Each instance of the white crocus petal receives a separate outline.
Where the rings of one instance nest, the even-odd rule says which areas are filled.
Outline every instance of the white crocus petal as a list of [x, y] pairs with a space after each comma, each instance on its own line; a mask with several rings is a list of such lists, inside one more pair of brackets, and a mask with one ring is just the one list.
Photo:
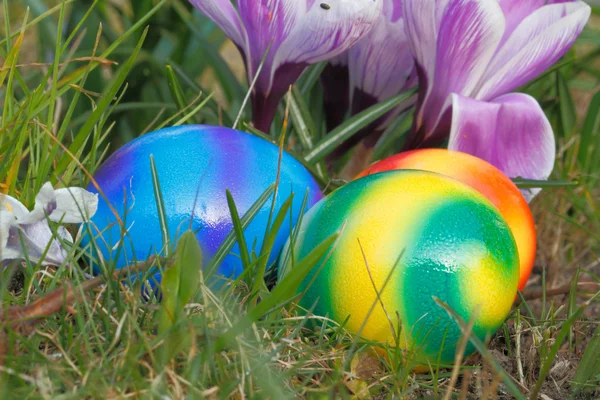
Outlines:
[[56, 208], [50, 213], [49, 218], [54, 221], [65, 223], [81, 223], [86, 221], [97, 212], [98, 204], [98, 195], [87, 191], [78, 187], [68, 187], [70, 188], [58, 189], [55, 192], [55, 196]]
[[[38, 263], [42, 261], [42, 265], [60, 265], [65, 261], [68, 254], [59, 241], [52, 232], [47, 221], [40, 221], [35, 223], [26, 225], [19, 225], [19, 228], [23, 242], [26, 247], [27, 257], [31, 262]], [[14, 244], [15, 248], [21, 248], [19, 236], [17, 232]], [[25, 252], [21, 258], [25, 258]], [[46, 253], [45, 257], [42, 259], [45, 251]], [[71, 237], [68, 234], [67, 238]]]
[[57, 222], [78, 223], [86, 221], [95, 214], [98, 204], [97, 196], [81, 188], [74, 187], [55, 190], [49, 182], [43, 185], [36, 197], [34, 210], [29, 212], [23, 204], [11, 196], [0, 195], [0, 260], [27, 259], [31, 262], [46, 265], [60, 265], [66, 260], [68, 253], [61, 242], [74, 242], [71, 235], [63, 226], [58, 226], [55, 234], [50, 228], [47, 218]]
[[7, 211], [13, 214], [13, 218], [22, 218], [29, 214], [29, 210], [19, 201], [12, 196], [0, 194], [0, 211]]
[[[7, 246], [11, 228], [16, 224], [16, 220], [14, 215], [12, 212], [5, 210], [1, 210], [0, 213], [0, 260], [11, 259], [15, 258], [15, 254], [10, 248], [9, 250]], [[4, 206], [4, 203], [1, 205]]]
[[17, 217], [19, 224], [28, 224], [43, 220], [56, 208], [55, 192], [50, 182], [46, 182], [40, 189], [40, 190], [36, 196], [34, 210], [25, 215]]

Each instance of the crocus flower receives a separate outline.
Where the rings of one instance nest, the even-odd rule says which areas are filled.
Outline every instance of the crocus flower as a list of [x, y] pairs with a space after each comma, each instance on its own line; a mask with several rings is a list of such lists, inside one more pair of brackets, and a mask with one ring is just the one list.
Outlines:
[[[384, 0], [383, 13], [373, 29], [353, 47], [348, 51], [348, 66], [350, 78], [350, 85], [351, 113], [356, 114], [380, 102], [388, 99], [415, 86], [417, 82], [417, 75], [405, 31], [401, 5], [403, 0]], [[401, 105], [376, 122], [364, 132], [362, 136], [367, 138], [370, 146], [374, 145], [393, 118], [412, 104], [410, 102]], [[360, 134], [355, 140], [361, 139]]]
[[[245, 59], [247, 76], [250, 83], [257, 79], [252, 94], [253, 116], [254, 123], [257, 128], [267, 132], [275, 114], [278, 104], [289, 88], [299, 77], [308, 65], [329, 59], [342, 53], [358, 41], [360, 37], [371, 29], [381, 12], [383, 0], [236, 0], [237, 10], [229, 0], [189, 0], [193, 5], [214, 21], [237, 46]], [[265, 60], [260, 73], [258, 72], [264, 56]]]
[[60, 223], [82, 223], [95, 214], [98, 204], [97, 196], [81, 188], [75, 187], [54, 190], [49, 182], [43, 185], [36, 197], [33, 211], [29, 211], [23, 204], [13, 197], [6, 195], [0, 195], [0, 259], [4, 263], [8, 261], [26, 258], [35, 263], [41, 262], [42, 265], [60, 265], [65, 261], [67, 254], [60, 241], [74, 242], [72, 236], [63, 226], [58, 226], [54, 236], [47, 219]]
[[[374, 28], [346, 53], [330, 61], [321, 78], [324, 89], [328, 126], [330, 130], [341, 123], [349, 108], [352, 116], [376, 104], [415, 86], [417, 82], [415, 64], [411, 54], [404, 28], [401, 4], [402, 0], [383, 0], [383, 11]], [[414, 100], [409, 100], [365, 128], [337, 148], [332, 158], [336, 158], [346, 152], [364, 139], [364, 148], [357, 149], [351, 162], [344, 171], [343, 175], [353, 176], [369, 164], [373, 147], [391, 121], [401, 112], [414, 104]]]
[[553, 169], [555, 150], [554, 136], [550, 125], [539, 104], [530, 95], [509, 93], [538, 76], [559, 59], [574, 43], [590, 16], [591, 8], [579, 0], [547, 5], [545, 0], [403, 0], [403, 11], [409, 44], [417, 64], [420, 91], [417, 106], [413, 135], [407, 143], [408, 148], [422, 147], [440, 142], [449, 137], [449, 148], [469, 153], [484, 159], [498, 167], [510, 177], [520, 177], [532, 179], [546, 179]]

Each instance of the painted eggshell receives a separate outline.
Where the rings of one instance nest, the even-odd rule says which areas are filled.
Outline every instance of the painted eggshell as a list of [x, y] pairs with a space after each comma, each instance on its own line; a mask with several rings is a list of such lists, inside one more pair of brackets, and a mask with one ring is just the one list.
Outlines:
[[[298, 238], [294, 243], [295, 259], [300, 260], [329, 236], [340, 230], [340, 236], [330, 252], [313, 269], [300, 285], [300, 305], [308, 310], [316, 303], [314, 314], [329, 317], [342, 324], [349, 315], [345, 328], [357, 334], [368, 316], [362, 335], [366, 339], [395, 345], [396, 329], [401, 324], [400, 346], [414, 352], [417, 363], [436, 362], [439, 356], [442, 363], [452, 363], [461, 331], [445, 310], [434, 301], [434, 296], [442, 300], [467, 321], [476, 315], [473, 331], [481, 339], [497, 331], [510, 311], [517, 289], [519, 270], [517, 250], [508, 226], [495, 207], [480, 194], [456, 180], [434, 173], [422, 171], [393, 171], [368, 176], [351, 182], [332, 193], [318, 203], [306, 214], [298, 231]], [[291, 266], [280, 264], [280, 274], [285, 274]], [[465, 351], [469, 354], [475, 350], [470, 344]], [[377, 298], [377, 291], [381, 296], [381, 302]]]
[[[232, 193], [239, 215], [243, 216], [277, 178], [279, 148], [271, 143], [247, 133], [223, 127], [187, 125], [159, 130], [137, 138], [111, 155], [95, 174], [95, 180], [128, 229], [127, 235], [123, 238], [117, 220], [106, 201], [100, 196], [100, 204], [91, 224], [95, 239], [105, 260], [116, 260], [117, 269], [159, 252], [163, 245], [160, 220], [154, 190], [150, 158], [153, 155], [163, 196], [170, 240], [178, 237], [191, 226], [202, 248], [204, 260], [209, 260], [232, 229], [232, 222], [226, 196], [227, 189]], [[275, 215], [291, 194], [295, 193], [292, 209], [292, 224], [295, 224], [301, 210], [301, 204], [308, 190], [307, 209], [323, 197], [318, 185], [306, 168], [284, 151], [280, 166], [280, 183], [275, 205]], [[249, 250], [260, 252], [272, 204], [269, 199], [244, 232]], [[237, 245], [220, 266], [218, 272], [226, 277], [237, 277], [243, 270]], [[273, 263], [290, 234], [289, 229], [281, 229], [276, 239], [270, 259]], [[96, 193], [94, 186], [90, 185], [87, 190]], [[89, 242], [89, 237], [85, 237], [83, 245]], [[110, 250], [119, 243], [116, 250]]]
[[520, 270], [519, 291], [524, 288], [531, 273], [535, 261], [536, 249], [536, 231], [534, 221], [528, 204], [515, 184], [497, 168], [482, 159], [465, 153], [440, 149], [423, 149], [398, 154], [381, 161], [377, 162], [361, 173], [358, 177], [385, 171], [403, 169], [413, 169], [431, 171], [449, 176], [473, 188], [482, 194], [496, 206], [510, 227], [518, 248], [520, 263]]

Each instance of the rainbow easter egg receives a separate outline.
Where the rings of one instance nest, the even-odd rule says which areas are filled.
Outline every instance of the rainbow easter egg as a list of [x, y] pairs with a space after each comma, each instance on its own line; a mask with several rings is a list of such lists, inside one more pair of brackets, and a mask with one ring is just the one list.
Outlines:
[[479, 158], [465, 153], [443, 149], [423, 149], [401, 153], [375, 163], [360, 174], [357, 178], [375, 173], [393, 170], [413, 169], [431, 171], [451, 177], [473, 188], [482, 194], [497, 207], [511, 229], [518, 249], [520, 265], [519, 291], [524, 288], [531, 273], [535, 261], [536, 249], [536, 232], [534, 220], [527, 202], [517, 187], [507, 176], [494, 166]]
[[[323, 197], [319, 186], [306, 168], [284, 151], [279, 165], [279, 148], [272, 143], [247, 133], [223, 127], [196, 125], [188, 125], [159, 130], [137, 138], [112, 154], [96, 172], [94, 177], [105, 197], [99, 195], [100, 205], [89, 226], [94, 235], [94, 240], [104, 260], [112, 260], [118, 268], [161, 252], [163, 241], [152, 176], [151, 159], [153, 155], [163, 198], [170, 240], [174, 241], [190, 228], [195, 232], [206, 262], [211, 259], [233, 228], [225, 190], [231, 191], [240, 218], [276, 180], [280, 166], [279, 186], [274, 208], [275, 214], [293, 192], [295, 196], [290, 214], [292, 226], [300, 215], [303, 198], [307, 194], [307, 209]], [[264, 205], [245, 230], [245, 240], [250, 250], [260, 251], [273, 203], [273, 197]], [[216, 271], [227, 277], [237, 277], [243, 270], [237, 244]], [[281, 229], [275, 241], [269, 262], [275, 262], [279, 252], [289, 236], [289, 230]], [[116, 211], [128, 231], [124, 236], [111, 207]], [[91, 184], [87, 189], [95, 194], [99, 191]], [[90, 242], [90, 237], [84, 237], [84, 246]]]
[[[449, 314], [434, 301], [434, 296], [446, 303], [466, 321], [475, 318], [473, 331], [481, 340], [495, 332], [510, 312], [517, 289], [519, 270], [517, 249], [509, 228], [497, 209], [483, 196], [464, 184], [442, 175], [423, 171], [393, 171], [371, 175], [351, 182], [332, 193], [318, 203], [305, 215], [294, 243], [295, 259], [300, 260], [332, 234], [339, 231], [340, 235], [330, 251], [306, 277], [299, 288], [301, 306], [309, 310], [316, 304], [313, 314], [330, 317], [339, 323], [346, 321], [345, 328], [356, 334], [367, 319], [361, 334], [364, 339], [395, 345], [395, 331], [401, 325], [400, 346], [413, 353], [416, 363], [434, 362], [452, 363], [461, 331]], [[281, 275], [285, 274], [292, 268], [282, 255]], [[475, 349], [469, 344], [465, 353], [471, 354]]]

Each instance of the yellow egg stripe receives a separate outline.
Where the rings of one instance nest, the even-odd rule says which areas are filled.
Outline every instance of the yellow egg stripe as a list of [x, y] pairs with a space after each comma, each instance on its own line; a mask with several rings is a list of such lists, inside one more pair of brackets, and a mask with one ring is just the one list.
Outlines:
[[[463, 287], [461, 299], [466, 309], [478, 314], [476, 325], [487, 330], [496, 329], [504, 320], [509, 313], [514, 301], [514, 296], [498, 296], [490, 297], [490, 293], [515, 293], [517, 289], [518, 279], [506, 279], [502, 270], [498, 267], [497, 262], [487, 249], [481, 247], [481, 243], [474, 243], [463, 251], [472, 256], [465, 258], [465, 262], [476, 262], [480, 265], [474, 265], [470, 268], [463, 269], [464, 276], [460, 278]], [[515, 271], [519, 270], [515, 266]]]
[[[351, 314], [347, 327], [356, 333], [360, 328], [377, 298], [374, 286], [379, 290], [382, 302], [393, 309], [384, 309], [379, 301], [370, 316], [372, 320], [390, 320], [395, 330], [398, 325], [396, 314], [405, 315], [400, 292], [402, 285], [399, 265], [394, 270], [394, 263], [403, 252], [402, 258], [408, 258], [414, 242], [419, 236], [421, 221], [427, 218], [422, 212], [444, 202], [449, 191], [453, 191], [461, 184], [448, 180], [441, 181], [438, 176], [419, 173], [414, 176], [397, 175], [371, 182], [368, 191], [354, 201], [346, 214], [354, 216], [347, 223], [340, 238], [339, 248], [346, 249], [342, 252], [338, 252], [332, 262], [335, 266], [330, 285], [333, 312], [342, 319]], [[363, 333], [366, 337], [389, 343], [395, 342], [390, 328], [386, 325], [373, 323], [365, 326]], [[410, 215], [410, 219], [405, 220], [389, 217], [398, 214]], [[410, 195], [401, 190], [403, 186], [411, 187]], [[381, 289], [393, 270], [393, 274], [382, 293]], [[404, 244], [405, 248], [396, 247], [398, 243]]]

